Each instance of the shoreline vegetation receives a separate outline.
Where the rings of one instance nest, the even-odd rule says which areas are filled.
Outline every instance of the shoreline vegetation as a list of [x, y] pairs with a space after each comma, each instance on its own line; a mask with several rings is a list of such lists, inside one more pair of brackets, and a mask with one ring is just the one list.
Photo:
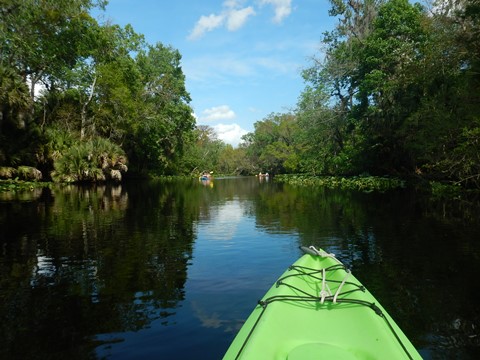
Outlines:
[[15, 179], [13, 180], [0, 180], [0, 192], [10, 192], [31, 191], [41, 188], [51, 188], [54, 184], [53, 182], [29, 181]]
[[332, 189], [353, 190], [367, 193], [378, 192], [382, 193], [398, 189], [414, 188], [422, 191], [436, 198], [455, 199], [472, 196], [477, 198], [480, 194], [480, 189], [467, 189], [456, 183], [450, 183], [431, 180], [429, 181], [420, 178], [410, 179], [403, 179], [395, 177], [362, 175], [349, 177], [339, 176], [319, 176], [300, 174], [288, 174], [284, 175], [277, 175], [274, 179], [279, 182], [295, 186], [316, 187], [322, 187]]
[[[463, 188], [458, 184], [444, 183], [436, 181], [412, 180], [396, 178], [397, 177], [364, 175], [354, 176], [321, 176], [302, 174], [280, 174], [272, 177], [275, 182], [301, 187], [322, 188], [359, 191], [365, 193], [383, 193], [400, 189], [413, 188], [419, 189], [437, 198], [443, 198], [458, 199], [465, 196], [476, 196], [480, 195], [480, 190], [476, 189], [467, 189]], [[17, 179], [0, 180], [0, 193], [5, 192], [19, 192], [32, 191], [43, 188], [51, 188], [57, 184], [59, 185], [64, 184], [47, 181], [34, 181]], [[148, 179], [156, 181], [188, 181], [197, 179], [197, 176], [191, 176], [183, 175], [177, 176], [169, 175], [163, 176], [153, 176]]]
[[[254, 123], [254, 130], [244, 135], [238, 148], [223, 142], [212, 127], [196, 123], [179, 50], [159, 42], [151, 44], [130, 26], [99, 22], [91, 13], [105, 10], [106, 1], [93, 2], [81, 0], [62, 2], [25, 0], [20, 3], [8, 0], [1, 10], [0, 41], [0, 178], [68, 183], [95, 183], [167, 176], [197, 176], [203, 168], [218, 174], [247, 175], [266, 173], [277, 175], [277, 180], [297, 184], [366, 191], [382, 191], [414, 184], [438, 194], [451, 196], [480, 190], [480, 49], [476, 34], [480, 31], [480, 8], [473, 3], [458, 4], [454, 11], [436, 9], [406, 0], [387, 0], [376, 2], [331, 0], [330, 14], [339, 22], [320, 39], [322, 52], [314, 55], [301, 74], [306, 85], [294, 108], [285, 113], [273, 113]], [[325, 174], [329, 176], [289, 175], [282, 174]], [[6, 183], [2, 188], [16, 188], [15, 183]], [[11, 174], [3, 177], [2, 168]]]
[[334, 176], [314, 176], [298, 174], [296, 175], [279, 175], [275, 176], [275, 181], [297, 186], [325, 187], [330, 189], [357, 190], [367, 193], [375, 191], [384, 192], [400, 188], [404, 188], [408, 185], [406, 181], [397, 178], [372, 176], [354, 176], [350, 177]]

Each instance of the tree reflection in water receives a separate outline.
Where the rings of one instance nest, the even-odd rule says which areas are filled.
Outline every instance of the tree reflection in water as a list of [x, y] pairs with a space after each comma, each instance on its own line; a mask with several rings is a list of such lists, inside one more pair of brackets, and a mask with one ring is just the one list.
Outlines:
[[401, 190], [383, 194], [366, 194], [337, 190], [297, 188], [251, 178], [231, 179], [215, 178], [215, 187], [205, 186], [198, 181], [142, 182], [111, 186], [68, 186], [0, 198], [0, 358], [59, 358], [87, 359], [99, 357], [132, 358], [140, 354], [145, 358], [190, 358], [207, 353], [219, 359], [255, 303], [285, 268], [299, 255], [297, 245], [314, 245], [336, 253], [385, 306], [426, 358], [475, 358], [479, 353], [480, 310], [478, 306], [480, 265], [478, 203], [427, 198], [413, 191]]

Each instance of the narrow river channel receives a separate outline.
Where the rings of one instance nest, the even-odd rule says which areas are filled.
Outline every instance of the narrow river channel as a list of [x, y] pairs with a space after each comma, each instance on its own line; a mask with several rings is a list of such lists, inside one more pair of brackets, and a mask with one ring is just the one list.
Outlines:
[[299, 245], [314, 245], [336, 254], [387, 309], [425, 359], [479, 359], [480, 352], [480, 208], [471, 202], [428, 199], [412, 190], [394, 191], [386, 194], [292, 187], [253, 177], [241, 178], [220, 178], [204, 183], [195, 180], [144, 182], [95, 187], [65, 186], [20, 194], [0, 193], [0, 359], [220, 359], [251, 310], [280, 274], [301, 255]]

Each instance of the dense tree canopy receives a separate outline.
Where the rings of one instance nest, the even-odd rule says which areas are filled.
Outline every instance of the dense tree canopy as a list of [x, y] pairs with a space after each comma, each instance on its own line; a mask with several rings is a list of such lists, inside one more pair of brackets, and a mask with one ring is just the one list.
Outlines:
[[295, 113], [287, 115], [295, 125], [290, 146], [299, 159], [295, 167], [288, 167], [292, 159], [284, 156], [272, 131], [272, 121], [270, 117], [256, 123], [254, 132], [244, 137], [260, 163], [267, 158], [272, 160], [272, 148], [276, 148], [275, 161], [270, 163], [271, 168], [281, 172], [297, 171], [315, 174], [352, 175], [357, 174], [416, 176], [445, 180], [469, 186], [480, 186], [480, 66], [479, 37], [480, 4], [477, 0], [437, 2], [429, 9], [405, 0], [358, 0], [352, 1], [332, 0], [330, 14], [338, 19], [338, 25], [324, 36], [325, 52], [314, 58], [312, 65], [302, 73], [307, 84], [299, 99]]
[[[105, 146], [110, 149], [119, 149], [116, 155], [130, 158], [130, 168], [139, 172], [174, 173], [194, 128], [195, 123], [189, 103], [191, 99], [185, 87], [185, 79], [181, 66], [181, 54], [176, 50], [160, 43], [150, 45], [128, 25], [123, 28], [109, 23], [100, 24], [89, 14], [94, 7], [105, 7], [106, 1], [74, 0], [13, 1], [6, 0], [1, 3], [0, 42], [1, 103], [0, 112], [0, 165], [16, 165], [22, 163], [36, 166], [49, 172], [71, 147], [85, 150], [85, 143], [98, 137], [119, 146]], [[70, 160], [80, 164], [91, 162], [92, 156], [80, 150], [75, 153], [88, 159], [75, 159], [70, 151]], [[88, 167], [75, 169], [83, 174], [80, 179], [89, 179]]]
[[[220, 140], [210, 126], [196, 126], [181, 66], [181, 54], [174, 48], [160, 44], [149, 44], [128, 25], [124, 27], [108, 23], [101, 24], [90, 15], [93, 8], [104, 8], [106, 1], [80, 0], [2, 0], [0, 10], [0, 166], [33, 165], [62, 179], [59, 172], [73, 172], [75, 179], [87, 179], [106, 163], [125, 169], [126, 158], [134, 173], [196, 174], [204, 170], [227, 174], [280, 173], [304, 173], [318, 175], [356, 175], [360, 174], [410, 176], [446, 181], [480, 188], [480, 4], [478, 0], [452, 0], [433, 2], [430, 8], [407, 0], [332, 0], [329, 14], [337, 19], [336, 26], [324, 34], [322, 50], [302, 72], [306, 87], [299, 97], [296, 109], [284, 114], [274, 113], [256, 122], [254, 131], [244, 136], [242, 144], [236, 149]], [[102, 153], [92, 152], [92, 144], [101, 144]]]

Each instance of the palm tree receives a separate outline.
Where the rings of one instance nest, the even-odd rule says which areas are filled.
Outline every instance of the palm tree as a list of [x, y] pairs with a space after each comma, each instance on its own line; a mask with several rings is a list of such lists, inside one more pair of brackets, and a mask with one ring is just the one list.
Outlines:
[[3, 129], [5, 124], [9, 123], [18, 128], [25, 128], [25, 117], [31, 107], [31, 101], [27, 84], [23, 80], [21, 76], [15, 72], [13, 68], [8, 68], [0, 64], [0, 136], [3, 136]]

